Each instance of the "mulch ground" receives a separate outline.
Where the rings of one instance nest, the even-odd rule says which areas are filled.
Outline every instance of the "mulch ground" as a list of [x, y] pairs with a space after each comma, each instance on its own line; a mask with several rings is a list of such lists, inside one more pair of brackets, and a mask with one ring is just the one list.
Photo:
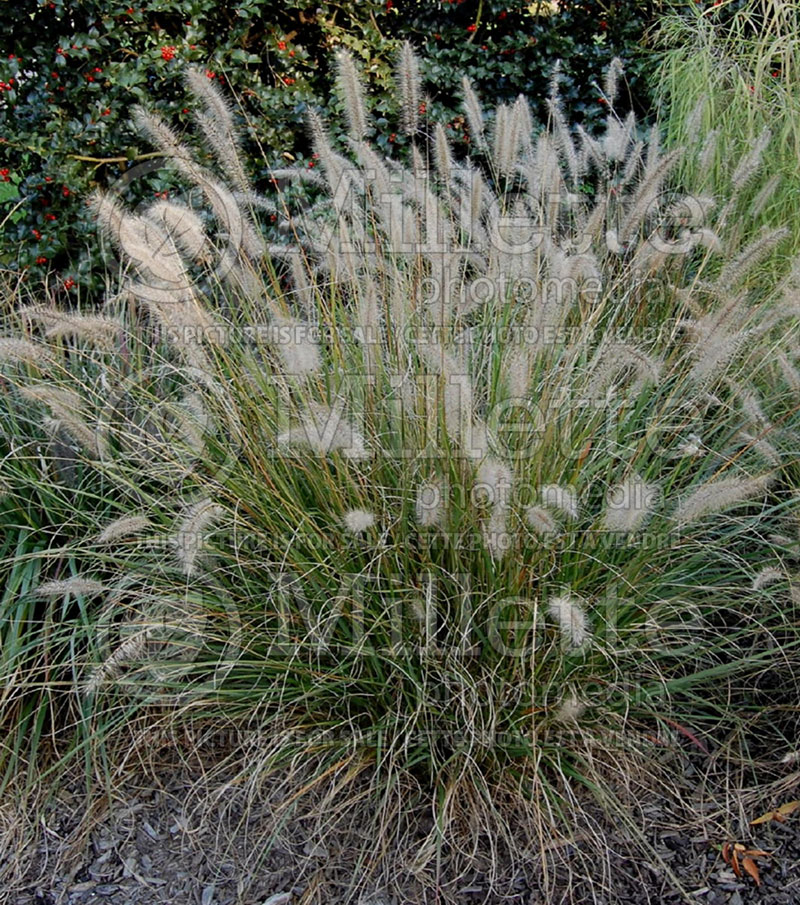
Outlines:
[[[25, 849], [0, 855], [0, 877], [16, 873], [16, 880], [0, 890], [0, 902], [16, 905], [41, 905], [103, 903], [110, 905], [267, 905], [300, 905], [344, 902], [354, 866], [336, 838], [319, 842], [307, 821], [287, 822], [274, 845], [267, 844], [262, 828], [270, 823], [269, 801], [234, 801], [223, 781], [205, 789], [205, 798], [196, 796], [200, 775], [183, 764], [174, 764], [161, 775], [133, 776], [114, 786], [113, 799], [98, 797], [87, 815], [85, 789], [78, 783], [63, 786], [40, 817]], [[506, 873], [503, 888], [489, 894], [487, 875], [479, 870], [450, 883], [444, 864], [439, 887], [419, 884], [412, 875], [395, 877], [394, 889], [375, 889], [358, 900], [364, 905], [405, 905], [409, 903], [548, 905], [555, 903], [588, 903], [600, 905], [695, 902], [699, 905], [800, 905], [800, 811], [785, 820], [750, 828], [743, 842], [770, 852], [772, 857], [759, 859], [760, 887], [748, 876], [739, 877], [720, 855], [721, 838], [701, 822], [676, 827], [675, 812], [660, 814], [658, 801], [646, 805], [653, 858], [645, 859], [611, 826], [607, 826], [608, 854], [595, 868], [578, 848], [562, 847], [551, 866], [547, 892], [541, 883], [541, 862]], [[778, 801], [765, 801], [762, 811], [800, 796], [800, 775], [787, 772]], [[686, 894], [677, 891], [671, 874], [677, 877]]]

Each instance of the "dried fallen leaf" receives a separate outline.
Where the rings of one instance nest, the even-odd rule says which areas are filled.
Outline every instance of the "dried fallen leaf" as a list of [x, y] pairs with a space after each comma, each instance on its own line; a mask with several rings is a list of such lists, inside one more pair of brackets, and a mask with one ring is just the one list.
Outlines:
[[733, 846], [732, 851], [729, 847], [729, 860], [726, 859], [729, 864], [733, 869], [736, 876], [741, 878], [741, 871], [739, 863], [739, 853], [738, 849], [740, 848], [739, 844]]
[[722, 845], [721, 852], [723, 859], [733, 870], [736, 876], [742, 878], [742, 867], [752, 879], [760, 886], [760, 875], [758, 867], [754, 859], [760, 857], [769, 857], [770, 853], [760, 850], [747, 849], [743, 844], [726, 842]]
[[758, 866], [752, 857], [747, 856], [743, 856], [742, 861], [742, 866], [753, 879], [758, 887], [760, 885], [760, 878]]
[[774, 820], [778, 822], [784, 822], [786, 818], [800, 808], [800, 800], [796, 800], [782, 805], [776, 809], [768, 812], [755, 820], [751, 821], [751, 825], [763, 824]]

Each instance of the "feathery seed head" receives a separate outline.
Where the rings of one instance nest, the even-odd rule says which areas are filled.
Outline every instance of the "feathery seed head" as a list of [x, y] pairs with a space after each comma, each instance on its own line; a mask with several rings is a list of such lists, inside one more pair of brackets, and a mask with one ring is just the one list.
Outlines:
[[586, 710], [586, 704], [580, 700], [574, 692], [572, 692], [564, 697], [560, 703], [555, 715], [556, 722], [565, 724], [576, 723]]
[[546, 508], [539, 506], [530, 506], [525, 511], [525, 518], [529, 525], [540, 535], [544, 537], [554, 537], [561, 533], [562, 528], [560, 523]]
[[121, 517], [107, 524], [103, 530], [98, 534], [97, 539], [98, 543], [110, 543], [126, 537], [140, 533], [150, 527], [153, 523], [146, 516], [138, 515], [130, 515]]
[[772, 138], [772, 133], [766, 126], [753, 142], [750, 151], [743, 157], [734, 171], [731, 179], [734, 190], [741, 190], [752, 178], [760, 167], [763, 155]]
[[781, 582], [785, 580], [786, 576], [784, 571], [776, 567], [764, 567], [758, 574], [753, 581], [752, 585], [752, 589], [756, 591], [762, 590], [773, 584]]
[[20, 363], [29, 365], [40, 366], [50, 360], [49, 351], [43, 346], [21, 338], [2, 336], [0, 340], [0, 364], [16, 364]]
[[418, 524], [423, 528], [434, 527], [440, 527], [444, 524], [445, 509], [444, 488], [441, 481], [431, 478], [417, 488], [415, 507], [415, 513]]
[[660, 378], [662, 362], [628, 342], [609, 341], [603, 345], [596, 356], [592, 372], [587, 385], [587, 397], [595, 399], [602, 395], [609, 386], [625, 372], [632, 371], [635, 375], [636, 379], [630, 392], [636, 393], [647, 383], [657, 384]]
[[526, 344], [519, 348], [511, 348], [506, 357], [506, 376], [510, 397], [514, 399], [526, 399], [531, 379], [532, 357], [530, 347]]
[[746, 501], [762, 496], [766, 491], [770, 483], [768, 474], [755, 477], [732, 477], [706, 481], [686, 496], [676, 509], [673, 517], [679, 528], [685, 528], [710, 515], [718, 514]]
[[605, 134], [603, 138], [603, 149], [605, 157], [611, 161], [621, 161], [625, 159], [631, 140], [631, 136], [624, 124], [617, 119], [610, 116], [608, 120]]
[[34, 305], [24, 305], [16, 308], [15, 313], [24, 323], [26, 330], [31, 328], [35, 324], [39, 324], [45, 327], [52, 325], [58, 318], [63, 313], [51, 305], [36, 304]]
[[369, 454], [364, 436], [344, 416], [340, 405], [333, 408], [312, 402], [301, 420], [301, 424], [278, 436], [277, 441], [279, 445], [290, 448], [305, 447], [322, 456], [338, 451], [346, 458], [357, 461], [368, 458]]
[[100, 582], [76, 576], [68, 579], [47, 581], [41, 584], [35, 590], [36, 595], [40, 597], [62, 597], [67, 595], [82, 596], [95, 596], [106, 591], [106, 587]]
[[604, 529], [613, 533], [632, 534], [642, 529], [649, 519], [659, 499], [659, 487], [655, 484], [646, 482], [638, 474], [633, 474], [620, 483], [609, 489], [606, 499], [606, 510], [604, 516]]
[[203, 71], [195, 67], [189, 67], [186, 72], [186, 84], [194, 96], [204, 105], [205, 113], [195, 113], [195, 119], [214, 153], [220, 166], [228, 173], [239, 190], [247, 193], [250, 188], [239, 153], [239, 137], [234, 122], [231, 107], [214, 80], [208, 79]]
[[486, 141], [484, 131], [484, 118], [483, 109], [468, 77], [464, 76], [462, 80], [462, 91], [464, 99], [464, 110], [472, 139], [479, 150], [486, 150]]
[[557, 624], [562, 636], [563, 642], [568, 649], [578, 649], [586, 643], [590, 636], [590, 631], [586, 614], [581, 603], [572, 595], [568, 593], [548, 600], [548, 611]]
[[421, 100], [421, 80], [419, 66], [419, 61], [410, 42], [404, 41], [401, 46], [398, 65], [397, 78], [399, 92], [401, 103], [403, 129], [408, 135], [412, 136], [417, 133], [419, 121]]
[[168, 157], [191, 161], [191, 155], [186, 147], [182, 145], [173, 129], [166, 124], [162, 118], [148, 111], [143, 107], [138, 105], [133, 108], [132, 115], [132, 122], [136, 131], [147, 138], [162, 151]]
[[191, 259], [200, 263], [207, 263], [211, 261], [212, 251], [202, 219], [188, 206], [167, 201], [158, 201], [147, 208], [144, 215], [152, 220], [171, 237], [179, 248]]
[[493, 506], [501, 505], [509, 508], [513, 478], [510, 468], [503, 462], [498, 459], [490, 457], [480, 464], [477, 474], [476, 498]]
[[613, 106], [617, 96], [619, 79], [623, 72], [623, 67], [622, 62], [619, 57], [614, 57], [606, 70], [604, 85], [604, 91], [606, 99], [609, 105]]
[[689, 379], [701, 385], [710, 385], [723, 377], [730, 363], [734, 360], [742, 346], [746, 336], [745, 331], [730, 332], [721, 327], [707, 334], [704, 332], [698, 335], [693, 351], [695, 361], [689, 373]]
[[435, 155], [436, 169], [440, 179], [448, 184], [453, 177], [455, 166], [449, 142], [444, 128], [441, 123], [437, 123], [434, 130], [435, 140]]
[[207, 536], [215, 522], [221, 518], [224, 512], [223, 508], [208, 498], [199, 501], [186, 508], [179, 522], [177, 531], [173, 538], [177, 559], [184, 574], [188, 577], [194, 577], [199, 571], [202, 552], [205, 546]]
[[477, 483], [472, 494], [482, 500], [486, 500], [490, 507], [489, 515], [482, 524], [482, 532], [485, 543], [493, 558], [500, 559], [508, 552], [510, 545], [507, 527], [511, 508], [511, 493], [513, 477], [511, 471], [507, 465], [496, 458], [488, 457], [480, 464], [477, 474]]
[[362, 534], [374, 526], [376, 522], [375, 514], [362, 509], [353, 509], [346, 512], [343, 518], [343, 522], [346, 529], [351, 535], [358, 535]]
[[122, 329], [121, 324], [117, 321], [103, 316], [95, 315], [65, 314], [59, 316], [45, 331], [45, 337], [49, 339], [56, 339], [67, 337], [90, 343], [102, 349], [110, 349], [114, 347], [120, 336]]
[[542, 486], [540, 493], [540, 498], [545, 506], [556, 509], [572, 519], [577, 519], [579, 515], [579, 506], [577, 492], [574, 487], [554, 484]]
[[350, 136], [357, 141], [362, 140], [367, 134], [369, 128], [362, 81], [351, 55], [346, 50], [339, 50], [336, 56], [337, 70], [337, 89], [344, 106], [349, 125]]
[[291, 317], [275, 318], [273, 325], [276, 341], [283, 363], [283, 373], [287, 376], [305, 378], [320, 371], [321, 365], [320, 351], [312, 330], [311, 326]]
[[46, 405], [63, 428], [92, 456], [99, 456], [101, 449], [98, 431], [88, 423], [84, 400], [79, 394], [67, 387], [44, 384], [37, 384], [19, 389], [23, 397]]
[[719, 137], [719, 131], [715, 129], [709, 131], [706, 136], [700, 150], [698, 160], [698, 168], [700, 172], [705, 172], [712, 168], [717, 150]]
[[81, 693], [87, 697], [97, 693], [103, 685], [118, 677], [125, 665], [142, 659], [147, 649], [149, 640], [149, 629], [143, 628], [130, 636], [100, 664], [91, 671], [81, 687]]

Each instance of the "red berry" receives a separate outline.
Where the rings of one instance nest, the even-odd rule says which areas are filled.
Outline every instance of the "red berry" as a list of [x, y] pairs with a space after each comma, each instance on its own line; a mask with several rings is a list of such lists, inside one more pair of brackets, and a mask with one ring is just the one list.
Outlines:
[[161, 48], [161, 54], [162, 58], [166, 61], [170, 61], [175, 57], [176, 47], [169, 45], [167, 45]]
[[279, 41], [277, 44], [278, 49], [282, 51], [286, 49], [286, 42], [284, 41]]
[[42, 264], [46, 263], [48, 259], [47, 258], [46, 256], [40, 256], [36, 258], [36, 263], [38, 264]]
[[472, 33], [476, 31], [477, 29], [477, 25], [473, 23], [468, 26], [467, 27], [467, 31]]

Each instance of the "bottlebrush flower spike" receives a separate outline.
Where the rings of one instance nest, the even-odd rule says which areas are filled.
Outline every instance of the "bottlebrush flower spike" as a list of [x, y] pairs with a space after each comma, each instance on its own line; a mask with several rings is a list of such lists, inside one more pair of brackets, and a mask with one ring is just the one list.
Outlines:
[[577, 649], [581, 647], [588, 641], [590, 634], [588, 620], [581, 603], [569, 593], [548, 600], [547, 610], [558, 626], [565, 644], [569, 649]]

